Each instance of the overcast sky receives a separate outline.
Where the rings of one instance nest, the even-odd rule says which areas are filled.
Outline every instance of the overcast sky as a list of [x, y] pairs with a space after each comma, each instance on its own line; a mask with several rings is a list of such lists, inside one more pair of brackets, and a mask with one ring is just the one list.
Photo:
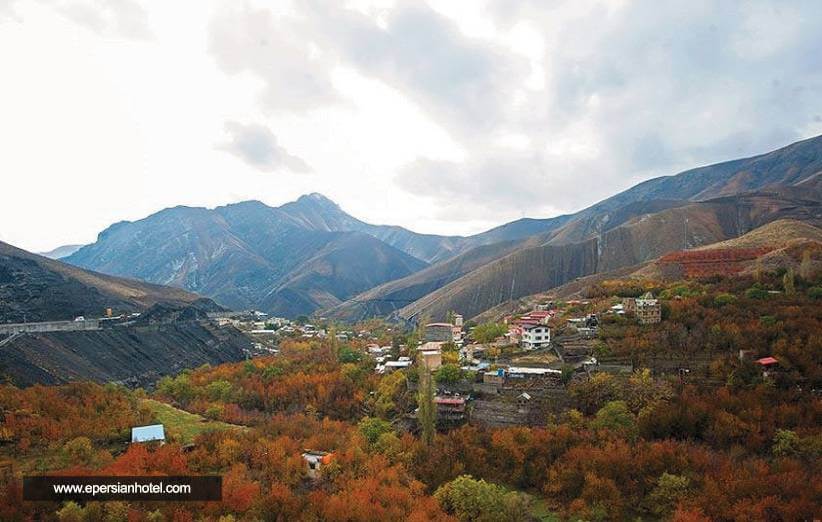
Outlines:
[[822, 132], [822, 1], [675, 2], [495, 0], [387, 1], [297, 0], [293, 2], [225, 0], [0, 0], [0, 240], [35, 251], [72, 243], [87, 243], [112, 222], [138, 219], [170, 205], [213, 206], [254, 198], [276, 206], [308, 192], [321, 192], [361, 219], [434, 233], [469, 234], [524, 216], [546, 217], [579, 209], [645, 179], [719, 161], [763, 152]]

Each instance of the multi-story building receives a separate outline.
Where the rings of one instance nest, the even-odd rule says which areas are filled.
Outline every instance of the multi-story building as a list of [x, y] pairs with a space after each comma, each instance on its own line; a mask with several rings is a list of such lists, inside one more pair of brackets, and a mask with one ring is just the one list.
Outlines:
[[550, 346], [550, 339], [551, 333], [549, 327], [543, 324], [527, 324], [522, 326], [521, 347], [526, 350], [530, 350], [544, 348]]
[[442, 427], [447, 427], [463, 423], [467, 420], [466, 402], [464, 398], [460, 397], [442, 396], [438, 396], [433, 400], [436, 406], [437, 416], [437, 423]]
[[653, 294], [649, 292], [637, 299], [629, 298], [623, 300], [623, 305], [625, 312], [634, 314], [640, 324], [652, 324], [661, 322], [661, 304], [658, 299], [654, 299]]

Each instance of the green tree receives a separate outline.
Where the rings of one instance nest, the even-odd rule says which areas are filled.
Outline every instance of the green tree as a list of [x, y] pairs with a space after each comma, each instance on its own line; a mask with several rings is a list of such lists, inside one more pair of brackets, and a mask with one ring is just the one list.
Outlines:
[[214, 401], [231, 402], [234, 395], [233, 387], [230, 381], [220, 379], [222, 380], [217, 380], [210, 383], [206, 386], [206, 394], [210, 400]]
[[63, 507], [56, 512], [57, 517], [60, 522], [83, 522], [85, 518], [85, 510], [76, 503], [71, 501], [65, 503]]
[[477, 342], [483, 344], [491, 343], [499, 337], [504, 335], [509, 329], [503, 324], [491, 322], [487, 322], [479, 325], [474, 328], [471, 333], [471, 337]]
[[434, 402], [434, 389], [432, 376], [426, 368], [420, 366], [419, 372], [418, 411], [418, 421], [420, 425], [421, 433], [421, 440], [428, 449], [433, 442], [436, 426], [436, 406]]
[[637, 432], [636, 418], [630, 411], [626, 402], [621, 400], [609, 402], [598, 411], [592, 425], [596, 429], [607, 429], [631, 438], [635, 436]]
[[439, 383], [453, 384], [460, 381], [463, 377], [463, 372], [460, 367], [454, 364], [445, 364], [436, 370], [436, 381]]
[[796, 433], [790, 430], [783, 430], [779, 429], [776, 433], [773, 440], [772, 453], [776, 456], [780, 457], [793, 456], [799, 452], [800, 448], [800, 439]]
[[796, 293], [795, 284], [795, 276], [793, 268], [789, 267], [787, 271], [783, 277], [783, 287], [786, 295], [792, 296]]
[[510, 491], [498, 485], [481, 480], [477, 480], [468, 475], [463, 475], [439, 487], [434, 495], [444, 510], [462, 521], [481, 522], [512, 521], [529, 520], [529, 502], [525, 495]]
[[358, 429], [370, 446], [372, 446], [377, 443], [381, 435], [391, 432], [392, 430], [391, 424], [382, 419], [374, 417], [364, 417], [358, 424]]
[[383, 418], [389, 418], [400, 412], [398, 403], [403, 397], [407, 389], [407, 380], [404, 372], [394, 372], [383, 377], [377, 387], [374, 402], [374, 410], [377, 415]]
[[574, 376], [575, 370], [573, 366], [565, 363], [561, 369], [561, 382], [566, 386], [570, 383]]
[[800, 277], [806, 282], [810, 282], [813, 278], [814, 274], [813, 263], [810, 250], [806, 250], [803, 252], [802, 259], [800, 264], [799, 273]]
[[360, 361], [362, 357], [362, 355], [348, 346], [344, 346], [339, 349], [338, 354], [338, 358], [339, 362], [344, 363], [356, 363]]
[[667, 517], [676, 507], [678, 502], [689, 493], [690, 481], [687, 477], [671, 474], [665, 472], [660, 477], [655, 488], [648, 497], [649, 510], [655, 515], [659, 517]]

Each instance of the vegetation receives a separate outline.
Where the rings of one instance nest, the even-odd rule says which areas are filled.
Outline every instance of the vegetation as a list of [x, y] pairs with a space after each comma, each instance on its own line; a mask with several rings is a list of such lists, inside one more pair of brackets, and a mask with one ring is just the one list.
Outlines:
[[491, 322], [479, 324], [471, 332], [471, 336], [477, 343], [484, 344], [490, 343], [508, 332], [508, 328], [503, 324]]
[[[22, 503], [19, 480], [0, 484], [0, 520], [332, 520], [621, 520], [812, 520], [820, 511], [818, 478], [822, 472], [822, 432], [818, 421], [822, 403], [812, 391], [821, 385], [822, 314], [813, 290], [820, 282], [794, 277], [795, 293], [767, 293], [784, 287], [783, 274], [762, 273], [758, 284], [751, 278], [716, 279], [661, 289], [673, 296], [666, 321], [644, 326], [628, 320], [603, 323], [597, 352], [632, 361], [639, 370], [627, 375], [595, 373], [588, 380], [565, 369], [571, 409], [542, 426], [489, 429], [469, 424], [449, 431], [436, 431], [435, 377], [418, 369], [376, 376], [361, 344], [286, 340], [278, 356], [188, 371], [160, 381], [150, 399], [144, 391], [84, 383], [21, 389], [0, 385], [0, 409], [2, 416], [0, 458], [13, 462], [15, 477], [32, 472], [181, 475], [205, 473], [224, 476], [222, 503]], [[156, 422], [165, 424], [171, 440], [163, 446], [128, 444], [130, 427]], [[329, 452], [334, 456], [316, 481], [309, 480], [301, 454], [306, 448]], [[754, 359], [768, 355], [777, 358], [779, 367], [766, 378]], [[399, 428], [416, 408], [420, 434]], [[767, 294], [766, 301], [746, 296], [752, 287]], [[442, 382], [453, 370], [447, 363], [435, 376]], [[685, 377], [676, 371], [684, 365], [691, 370]]]

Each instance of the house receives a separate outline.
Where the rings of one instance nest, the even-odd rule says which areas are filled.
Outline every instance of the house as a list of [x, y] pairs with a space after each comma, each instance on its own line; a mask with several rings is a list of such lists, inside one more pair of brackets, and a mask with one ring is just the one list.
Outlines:
[[648, 292], [639, 298], [627, 298], [623, 300], [623, 307], [625, 312], [633, 313], [636, 317], [640, 324], [653, 324], [661, 322], [661, 304], [658, 299], [654, 298], [652, 293]]
[[420, 352], [421, 360], [426, 368], [431, 371], [434, 371], [438, 369], [442, 366], [442, 352], [439, 350], [429, 350]]
[[425, 326], [424, 340], [428, 342], [456, 342], [462, 339], [462, 326], [456, 326], [450, 323], [430, 323]]
[[526, 392], [522, 392], [517, 398], [518, 411], [521, 413], [525, 413], [530, 404], [531, 400], [532, 400], [532, 396]]
[[448, 396], [444, 397], [438, 395], [434, 400], [437, 411], [437, 422], [446, 425], [459, 424], [466, 420], [466, 402], [464, 398]]
[[383, 367], [383, 371], [379, 371], [379, 366], [377, 370], [379, 373], [390, 373], [399, 369], [404, 369], [409, 367], [412, 365], [412, 361], [408, 360], [401, 360], [404, 358], [400, 358], [400, 360], [394, 361], [389, 361], [385, 363]]
[[424, 343], [417, 347], [417, 352], [430, 351], [442, 351], [442, 346], [446, 343], [439, 341], [430, 341]]
[[521, 347], [526, 350], [530, 350], [544, 348], [550, 346], [550, 328], [542, 324], [529, 324], [522, 327]]
[[302, 455], [308, 467], [307, 475], [312, 479], [319, 479], [322, 467], [329, 464], [333, 461], [333, 454], [328, 452], [311, 450], [306, 450]]
[[494, 371], [488, 371], [483, 374], [483, 384], [503, 385], [505, 382], [505, 370], [501, 368]]
[[640, 324], [653, 324], [661, 322], [661, 305], [658, 299], [636, 299], [636, 309], [635, 314]]
[[470, 362], [483, 357], [486, 351], [486, 347], [484, 345], [474, 344], [468, 344], [460, 349], [459, 352], [460, 359], [466, 361]]
[[763, 377], [768, 378], [778, 367], [778, 359], [771, 356], [769, 356], [757, 360], [756, 363], [761, 366], [763, 373]]
[[151, 425], [139, 427], [133, 427], [131, 431], [131, 443], [137, 443], [156, 442], [165, 443], [165, 438], [164, 427], [161, 423], [156, 425]]

